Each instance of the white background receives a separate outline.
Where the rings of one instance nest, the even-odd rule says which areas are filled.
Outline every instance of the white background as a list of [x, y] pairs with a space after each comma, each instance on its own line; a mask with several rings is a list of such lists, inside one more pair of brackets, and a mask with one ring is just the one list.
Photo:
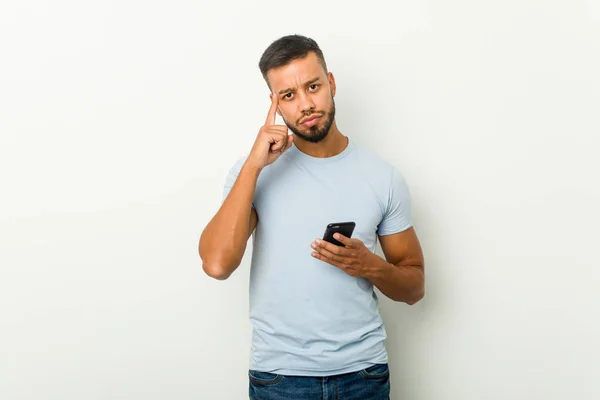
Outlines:
[[413, 400], [600, 399], [600, 263], [599, 248], [600, 162], [600, 3], [594, 0], [422, 1], [378, 2], [261, 2], [147, 1], [3, 0], [0, 6], [0, 399], [43, 399], [246, 399], [250, 327], [247, 317], [249, 256], [227, 282], [214, 281], [203, 274], [197, 251], [198, 236], [219, 207], [225, 176], [235, 161], [248, 152], [269, 107], [268, 91], [256, 66], [263, 50], [275, 39], [293, 32], [317, 39], [337, 80], [337, 120], [340, 131], [401, 169], [413, 195], [413, 217], [426, 257], [426, 298], [414, 306], [382, 300], [392, 372], [392, 398]]

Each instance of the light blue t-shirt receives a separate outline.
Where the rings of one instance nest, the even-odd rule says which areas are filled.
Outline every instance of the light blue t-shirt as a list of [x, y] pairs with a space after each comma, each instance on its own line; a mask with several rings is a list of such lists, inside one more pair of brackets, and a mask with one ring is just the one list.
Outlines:
[[[327, 224], [334, 222], [354, 221], [356, 226], [352, 236], [361, 240], [371, 251], [376, 252], [377, 236], [393, 234], [411, 228], [410, 195], [404, 179], [393, 166], [365, 150], [350, 139], [343, 153], [327, 158], [316, 158], [303, 153], [294, 145], [272, 164], [264, 168], [259, 177], [253, 203], [260, 220], [254, 233], [249, 289], [250, 321], [253, 329], [250, 362], [250, 369], [287, 375], [310, 376], [325, 376], [357, 371], [377, 363], [388, 362], [385, 345], [386, 333], [378, 308], [378, 299], [369, 280], [351, 276], [336, 267], [312, 257], [310, 244], [317, 238], [322, 238]], [[226, 180], [224, 198], [228, 195], [246, 158], [236, 163]]]

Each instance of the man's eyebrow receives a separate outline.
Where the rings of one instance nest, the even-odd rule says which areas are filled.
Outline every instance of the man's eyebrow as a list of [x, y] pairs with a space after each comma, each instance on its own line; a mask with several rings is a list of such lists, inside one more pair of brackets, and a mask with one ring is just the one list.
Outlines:
[[[308, 81], [303, 85], [306, 86], [307, 86], [312, 84], [316, 82], [321, 78], [319, 76]], [[294, 88], [289, 88], [281, 90], [279, 92], [280, 95], [289, 92], [294, 92], [297, 90]]]

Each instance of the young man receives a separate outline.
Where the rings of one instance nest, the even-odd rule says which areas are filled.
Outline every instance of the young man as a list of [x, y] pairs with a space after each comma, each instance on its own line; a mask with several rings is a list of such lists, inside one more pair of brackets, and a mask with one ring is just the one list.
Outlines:
[[[202, 233], [199, 249], [204, 271], [215, 279], [227, 279], [239, 265], [249, 237], [253, 234], [253, 252], [250, 276], [250, 319], [253, 329], [249, 378], [250, 399], [388, 399], [390, 390], [384, 327], [373, 286], [393, 300], [413, 304], [424, 296], [424, 262], [419, 242], [411, 223], [409, 191], [400, 173], [388, 163], [364, 150], [338, 130], [335, 119], [335, 80], [316, 41], [302, 36], [293, 35], [280, 38], [271, 44], [262, 55], [259, 66], [271, 92], [271, 106], [250, 153], [234, 166], [226, 181], [223, 204]], [[320, 240], [328, 223], [356, 222], [352, 237], [336, 237], [343, 247]], [[378, 238], [386, 260], [374, 254]], [[276, 112], [287, 125], [275, 125]]]

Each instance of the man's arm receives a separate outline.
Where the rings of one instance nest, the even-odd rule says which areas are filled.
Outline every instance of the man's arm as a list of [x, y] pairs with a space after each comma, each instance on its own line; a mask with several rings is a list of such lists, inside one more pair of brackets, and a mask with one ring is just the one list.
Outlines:
[[228, 278], [240, 264], [249, 238], [257, 225], [258, 217], [257, 213], [252, 207], [252, 203], [258, 178], [263, 168], [277, 160], [293, 144], [293, 136], [288, 134], [288, 129], [286, 125], [275, 125], [278, 95], [271, 95], [271, 106], [264, 126], [260, 129], [252, 149], [219, 210], [203, 231], [198, 246], [199, 253], [203, 263], [203, 270], [210, 276], [216, 279], [223, 280]]
[[386, 261], [379, 257], [382, 272], [380, 277], [371, 278], [371, 280], [376, 287], [389, 298], [396, 301], [401, 301], [411, 305], [422, 299], [424, 295], [424, 259], [419, 241], [413, 227], [404, 231], [389, 235], [379, 236], [380, 243], [386, 259]]
[[219, 210], [206, 227], [201, 235], [199, 243], [199, 253], [203, 263], [203, 270], [210, 276], [216, 279], [223, 280], [228, 278], [240, 264], [245, 251], [248, 239], [256, 227], [258, 219], [256, 211], [252, 206], [252, 200], [254, 195], [256, 184], [260, 171], [245, 164], [242, 168], [231, 190]]
[[402, 232], [378, 237], [387, 260], [387, 261], [369, 250], [361, 240], [354, 238], [349, 238], [337, 233], [333, 237], [344, 245], [338, 246], [317, 238], [311, 245], [314, 250], [312, 256], [339, 268], [352, 276], [367, 278], [383, 293], [392, 300], [404, 302], [411, 305], [419, 301], [424, 295], [424, 262], [420, 244], [412, 227]]

